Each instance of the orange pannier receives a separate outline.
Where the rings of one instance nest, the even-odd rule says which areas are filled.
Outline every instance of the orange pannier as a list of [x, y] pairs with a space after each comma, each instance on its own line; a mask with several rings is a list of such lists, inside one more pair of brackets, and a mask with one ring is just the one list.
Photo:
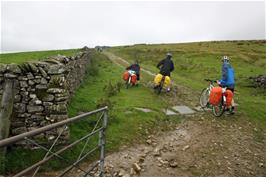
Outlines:
[[132, 84], [136, 84], [137, 80], [137, 76], [138, 75], [135, 74], [131, 75], [131, 82]]
[[129, 75], [128, 71], [125, 71], [123, 74], [123, 80], [127, 81], [129, 77]]
[[222, 96], [222, 88], [220, 87], [215, 87], [213, 88], [212, 88], [209, 99], [209, 102], [210, 104], [215, 106], [218, 105], [221, 100]]
[[226, 106], [228, 107], [232, 106], [232, 102], [233, 96], [234, 95], [232, 91], [230, 90], [226, 90], [225, 94], [226, 98]]

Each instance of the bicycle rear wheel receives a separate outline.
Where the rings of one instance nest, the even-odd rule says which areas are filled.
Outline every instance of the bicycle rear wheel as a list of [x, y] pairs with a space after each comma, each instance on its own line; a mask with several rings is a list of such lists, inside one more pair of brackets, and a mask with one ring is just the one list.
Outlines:
[[156, 89], [156, 93], [158, 96], [161, 92], [163, 88], [164, 84], [164, 82], [165, 78], [163, 76], [162, 80], [161, 80], [159, 85]]
[[207, 107], [209, 100], [209, 93], [208, 88], [204, 88], [201, 93], [199, 100], [199, 102], [202, 109], [203, 107], [203, 109]]
[[223, 100], [222, 98], [219, 104], [212, 107], [212, 112], [215, 117], [219, 117], [222, 116], [225, 111], [225, 106], [223, 102]]

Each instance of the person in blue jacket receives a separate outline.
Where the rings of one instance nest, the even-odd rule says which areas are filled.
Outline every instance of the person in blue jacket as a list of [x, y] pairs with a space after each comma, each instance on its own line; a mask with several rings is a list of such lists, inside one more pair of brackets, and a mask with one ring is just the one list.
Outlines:
[[[235, 83], [234, 74], [234, 70], [230, 64], [230, 60], [228, 56], [223, 56], [222, 61], [223, 65], [222, 63], [222, 77], [218, 82], [219, 85], [223, 87], [225, 87], [229, 90], [231, 90], [234, 94]], [[233, 105], [231, 109], [232, 114], [234, 110], [234, 106]]]

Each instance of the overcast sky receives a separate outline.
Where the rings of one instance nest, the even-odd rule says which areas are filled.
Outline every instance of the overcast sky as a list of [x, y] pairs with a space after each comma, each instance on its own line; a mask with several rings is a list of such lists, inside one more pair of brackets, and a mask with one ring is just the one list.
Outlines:
[[265, 39], [265, 1], [235, 2], [212, 2], [208, 1], [196, 2], [181, 2], [183, 1], [171, 2], [164, 1], [158, 2], [97, 2], [76, 1], [68, 2], [54, 2], [50, 1], [42, 2], [27, 1], [23, 2], [7, 1], [1, 1], [1, 52], [41, 50], [71, 48], [79, 48], [85, 46], [93, 47], [96, 45], [122, 45], [140, 43], [172, 43], [196, 41], [223, 40]]

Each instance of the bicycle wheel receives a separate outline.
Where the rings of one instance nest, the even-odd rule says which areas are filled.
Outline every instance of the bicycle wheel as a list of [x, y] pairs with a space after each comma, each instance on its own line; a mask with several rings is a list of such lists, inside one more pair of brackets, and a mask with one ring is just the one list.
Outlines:
[[160, 84], [155, 90], [156, 94], [159, 95], [160, 95], [162, 88]]
[[128, 81], [126, 83], [126, 89], [128, 89], [131, 83], [131, 77], [129, 77]]
[[164, 82], [164, 78], [161, 79], [163, 80], [161, 80], [159, 85], [156, 90], [157, 95], [159, 95], [161, 92], [163, 88]]
[[201, 93], [199, 100], [201, 108], [203, 108], [203, 109], [207, 107], [209, 100], [209, 93], [208, 88], [204, 88]]
[[215, 117], [219, 117], [222, 116], [225, 110], [225, 106], [223, 102], [223, 99], [221, 99], [220, 103], [217, 105], [212, 107], [212, 112]]

